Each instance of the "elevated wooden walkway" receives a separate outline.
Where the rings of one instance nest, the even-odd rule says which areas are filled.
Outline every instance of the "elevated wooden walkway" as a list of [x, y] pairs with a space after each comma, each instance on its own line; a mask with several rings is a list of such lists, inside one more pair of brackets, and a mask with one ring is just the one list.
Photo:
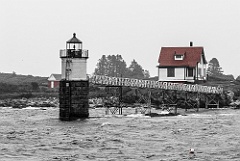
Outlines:
[[202, 93], [215, 94], [222, 94], [223, 92], [223, 88], [220, 87], [204, 86], [196, 84], [185, 84], [179, 83], [165, 82], [146, 80], [136, 79], [117, 77], [113, 77], [98, 75], [92, 75], [90, 76], [89, 77], [89, 82], [95, 84], [104, 85], [129, 87], [146, 88], [154, 89], [169, 90], [183, 91], [192, 92]]
[[[117, 114], [122, 114], [122, 108], [124, 107], [124, 103], [122, 101], [122, 87], [129, 87], [135, 90], [136, 95], [138, 95], [138, 100], [135, 102], [140, 105], [136, 107], [136, 113], [140, 112], [141, 113], [147, 114], [151, 113], [152, 104], [151, 101], [151, 97], [152, 93], [159, 93], [160, 108], [165, 109], [169, 111], [173, 111], [173, 113], [177, 114], [177, 108], [179, 105], [179, 98], [186, 110], [195, 109], [193, 110], [198, 111], [201, 102], [205, 102], [204, 108], [213, 107], [219, 108], [219, 102], [221, 97], [220, 97], [223, 93], [223, 88], [219, 87], [208, 86], [204, 86], [196, 84], [184, 84], [180, 83], [164, 82], [147, 80], [135, 79], [119, 77], [112, 77], [100, 75], [90, 75], [89, 78], [89, 83], [91, 84], [98, 85], [106, 87], [116, 88], [118, 95], [118, 101], [117, 106], [113, 107], [107, 107], [107, 113]], [[141, 92], [144, 90], [146, 92]]]

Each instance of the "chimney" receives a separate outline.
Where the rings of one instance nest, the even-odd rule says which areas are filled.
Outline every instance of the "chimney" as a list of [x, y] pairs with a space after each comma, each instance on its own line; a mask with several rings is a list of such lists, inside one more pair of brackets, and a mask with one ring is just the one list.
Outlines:
[[190, 42], [190, 47], [192, 47], [193, 46], [193, 42], [191, 40]]

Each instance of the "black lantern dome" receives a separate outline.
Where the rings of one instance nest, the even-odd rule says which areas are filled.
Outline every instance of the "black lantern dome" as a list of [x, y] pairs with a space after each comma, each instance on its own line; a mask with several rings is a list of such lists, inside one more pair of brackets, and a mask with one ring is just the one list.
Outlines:
[[73, 37], [69, 40], [66, 43], [67, 57], [74, 58], [88, 58], [88, 52], [87, 50], [83, 50], [82, 47], [82, 41], [80, 40], [76, 37], [76, 33], [73, 33]]
[[81, 41], [77, 38], [76, 37], [76, 33], [73, 33], [73, 38], [72, 38], [66, 42], [69, 43], [82, 43], [82, 41]]

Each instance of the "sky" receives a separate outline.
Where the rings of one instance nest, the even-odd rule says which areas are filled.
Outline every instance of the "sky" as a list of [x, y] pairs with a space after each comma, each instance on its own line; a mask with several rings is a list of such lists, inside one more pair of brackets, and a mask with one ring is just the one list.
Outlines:
[[213, 58], [217, 58], [225, 74], [232, 74], [235, 78], [240, 75], [240, 8], [240, 0], [0, 0], [0, 72], [10, 73], [15, 72], [18, 74], [40, 76], [49, 76], [53, 73], [61, 73], [61, 60], [59, 57], [59, 50], [65, 48], [66, 41], [72, 38], [73, 33], [76, 33], [78, 38], [83, 42], [83, 48], [89, 50], [89, 57], [87, 67], [87, 73], [92, 75], [99, 59], [104, 55], [122, 55], [128, 66], [134, 58], [144, 69], [149, 70], [151, 76], [157, 76], [157, 71], [158, 59], [161, 47], [174, 46], [180, 46], [184, 47], [189, 46], [189, 42], [192, 41], [194, 46], [200, 46], [204, 47], [205, 55], [208, 62]]

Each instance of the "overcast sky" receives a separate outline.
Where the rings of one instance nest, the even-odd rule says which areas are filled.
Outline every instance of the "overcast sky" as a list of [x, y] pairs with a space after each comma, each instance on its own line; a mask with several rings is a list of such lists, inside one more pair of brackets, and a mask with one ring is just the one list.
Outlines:
[[128, 66], [134, 58], [144, 69], [149, 70], [151, 76], [156, 76], [157, 72], [158, 58], [161, 47], [168, 46], [188, 46], [191, 40], [195, 46], [203, 46], [207, 60], [209, 61], [213, 58], [217, 58], [225, 74], [233, 74], [236, 78], [240, 73], [240, 1], [238, 0], [0, 0], [0, 72], [11, 72], [15, 71], [18, 74], [28, 74], [38, 76], [49, 76], [53, 73], [60, 73], [61, 69], [61, 61], [59, 57], [59, 50], [65, 48], [66, 41], [70, 39], [75, 31], [76, 35], [83, 43], [83, 48], [89, 50], [88, 68], [87, 73], [92, 74], [98, 61], [102, 55], [113, 55], [120, 54], [127, 63]]

